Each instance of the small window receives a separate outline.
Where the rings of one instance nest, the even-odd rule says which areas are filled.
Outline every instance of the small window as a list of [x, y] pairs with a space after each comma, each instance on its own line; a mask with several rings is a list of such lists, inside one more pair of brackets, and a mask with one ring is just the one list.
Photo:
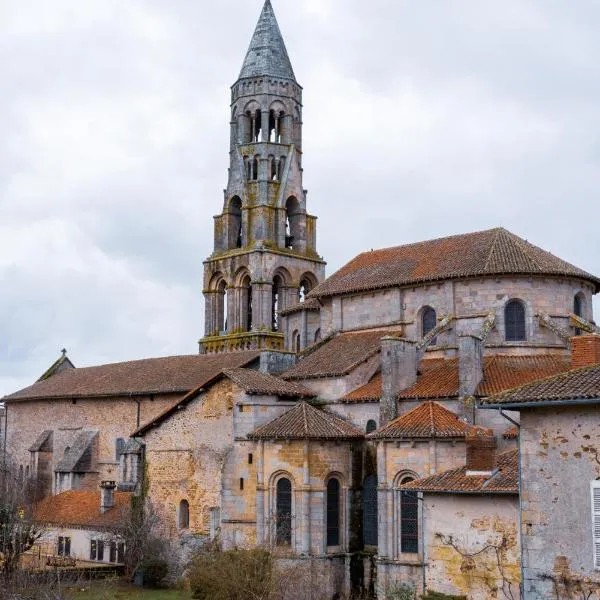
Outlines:
[[123, 542], [119, 542], [117, 546], [117, 562], [120, 563], [124, 563], [125, 556], [125, 545]]
[[377, 429], [377, 425], [376, 421], [371, 419], [371, 420], [368, 421], [366, 427], [366, 433], [368, 434], [376, 430]]
[[332, 477], [327, 484], [327, 508], [326, 512], [327, 522], [326, 526], [327, 530], [327, 546], [338, 546], [340, 543], [340, 485], [338, 480]]
[[57, 552], [59, 556], [70, 556], [71, 548], [71, 537], [59, 536], [58, 541], [58, 545]]
[[276, 541], [277, 545], [291, 545], [292, 495], [292, 490], [291, 481], [286, 478], [282, 478], [277, 481], [276, 492]]
[[238, 408], [240, 413], [243, 413], [244, 411], [244, 405], [240, 404], [239, 403]]
[[437, 323], [437, 317], [436, 312], [433, 308], [429, 307], [425, 307], [422, 312], [422, 318], [421, 316], [422, 326], [422, 336], [424, 337], [432, 330], [436, 327]]
[[[581, 294], [577, 294], [574, 299], [573, 313], [577, 316], [583, 318], [583, 310], [584, 302], [583, 298]], [[575, 335], [579, 336], [583, 332], [577, 328], [575, 330]]]
[[103, 561], [104, 559], [104, 541], [102, 540], [98, 540], [97, 543], [97, 560], [99, 561]]
[[593, 547], [594, 565], [595, 569], [600, 569], [600, 481], [596, 480], [591, 482], [592, 521], [593, 533]]
[[185, 499], [180, 501], [179, 510], [179, 517], [178, 521], [179, 529], [189, 529], [189, 502]]
[[254, 454], [250, 453], [248, 455], [248, 464], [253, 464], [253, 455]]
[[239, 484], [240, 486], [240, 490], [243, 490], [244, 488], [244, 478], [240, 478]]
[[[407, 491], [403, 490], [400, 492], [401, 528], [401, 552], [406, 553], [418, 553], [418, 493], [413, 491]], [[413, 481], [413, 477], [406, 477], [401, 481], [402, 485]]]
[[525, 310], [523, 303], [518, 300], [511, 300], [506, 304], [505, 311], [505, 337], [506, 341], [526, 341]]
[[97, 541], [93, 539], [90, 542], [90, 560], [96, 560], [97, 556]]

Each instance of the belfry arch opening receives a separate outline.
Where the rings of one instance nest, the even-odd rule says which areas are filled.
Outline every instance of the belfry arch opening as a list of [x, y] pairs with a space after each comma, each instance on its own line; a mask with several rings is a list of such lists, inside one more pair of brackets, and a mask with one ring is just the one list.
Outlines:
[[308, 294], [316, 285], [316, 279], [312, 274], [306, 273], [301, 277], [298, 293], [298, 299], [301, 303], [305, 301]]
[[282, 143], [282, 129], [283, 119], [285, 115], [283, 111], [274, 110], [272, 109], [269, 113], [269, 141], [272, 143]]
[[229, 205], [230, 221], [230, 248], [242, 248], [242, 201], [238, 196], [234, 196], [231, 200]]
[[286, 248], [293, 249], [297, 248], [297, 246], [301, 238], [300, 225], [299, 218], [300, 220], [300, 206], [298, 201], [294, 196], [290, 196], [286, 202], [285, 246]]
[[253, 320], [252, 293], [252, 286], [250, 276], [246, 275], [242, 280], [241, 289], [241, 302], [243, 325], [243, 329], [248, 332], [252, 330]]

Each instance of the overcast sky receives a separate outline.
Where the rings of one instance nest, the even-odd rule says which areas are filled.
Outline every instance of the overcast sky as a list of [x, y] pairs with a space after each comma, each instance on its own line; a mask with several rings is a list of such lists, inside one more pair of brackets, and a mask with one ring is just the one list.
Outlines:
[[[229, 86], [235, 82], [262, 6], [262, 0], [1, 0], [0, 11], [0, 397], [33, 382], [66, 348], [77, 366], [154, 356], [196, 352], [203, 329], [202, 261], [212, 250], [213, 215], [221, 210], [228, 163]], [[298, 80], [304, 87], [304, 162], [309, 211], [319, 216], [318, 247], [331, 273], [360, 251], [501, 225], [584, 269], [600, 275], [599, 207], [600, 171], [600, 4], [595, 0], [369, 0], [272, 0]]]

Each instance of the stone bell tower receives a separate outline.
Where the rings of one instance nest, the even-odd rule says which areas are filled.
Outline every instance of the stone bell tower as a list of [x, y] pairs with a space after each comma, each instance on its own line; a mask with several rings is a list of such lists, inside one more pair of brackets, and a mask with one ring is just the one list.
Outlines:
[[199, 341], [200, 353], [216, 353], [250, 349], [284, 349], [283, 334], [279, 332], [279, 312], [303, 300], [306, 293], [324, 278], [325, 263], [316, 252], [316, 218], [306, 212], [306, 195], [302, 181], [302, 89], [296, 80], [270, 0], [266, 0], [237, 82], [232, 86], [231, 109], [230, 166], [222, 213], [215, 217], [214, 252], [204, 263], [205, 337]]

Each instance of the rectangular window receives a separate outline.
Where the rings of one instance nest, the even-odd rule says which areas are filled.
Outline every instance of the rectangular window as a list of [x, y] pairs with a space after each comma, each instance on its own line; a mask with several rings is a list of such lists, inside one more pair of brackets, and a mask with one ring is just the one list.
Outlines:
[[115, 447], [116, 453], [115, 451], [117, 461], [119, 460], [121, 455], [123, 452], [125, 444], [125, 442], [123, 438], [117, 438], [115, 443]]
[[96, 560], [97, 554], [97, 544], [96, 540], [91, 540], [90, 545], [90, 560]]
[[103, 561], [104, 559], [104, 543], [102, 540], [98, 540], [97, 545], [97, 560], [99, 561]]
[[124, 563], [124, 556], [125, 548], [124, 543], [120, 542], [122, 543], [118, 543], [117, 550], [117, 562], [122, 563]]
[[591, 482], [591, 494], [592, 516], [593, 539], [594, 561], [594, 568], [600, 570], [600, 481], [596, 480]]
[[248, 455], [248, 464], [253, 464], [253, 455], [254, 454], [250, 453]]
[[59, 556], [70, 556], [71, 544], [71, 537], [61, 536], [58, 539], [58, 545], [57, 552]]
[[244, 488], [244, 479], [242, 478], [240, 478], [240, 490], [243, 490]]
[[109, 559], [111, 563], [115, 563], [117, 560], [117, 546], [116, 542], [111, 542], [110, 545], [110, 559]]

